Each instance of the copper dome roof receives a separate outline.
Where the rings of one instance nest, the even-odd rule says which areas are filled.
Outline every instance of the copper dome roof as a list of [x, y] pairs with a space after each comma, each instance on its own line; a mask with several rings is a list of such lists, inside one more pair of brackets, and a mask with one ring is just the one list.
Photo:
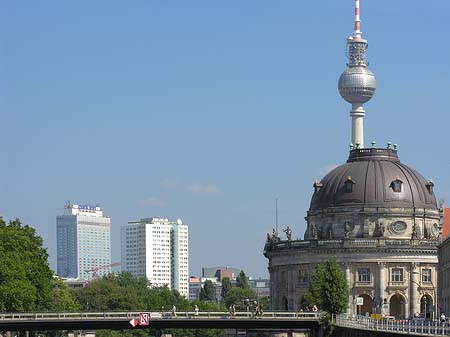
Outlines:
[[347, 163], [335, 168], [324, 177], [321, 181], [314, 184], [315, 191], [311, 199], [310, 211], [318, 210], [331, 207], [371, 207], [394, 208], [416, 208], [437, 209], [432, 180], [426, 181], [421, 174], [400, 162], [397, 155], [397, 150], [371, 148], [369, 149], [355, 149], [351, 151]]

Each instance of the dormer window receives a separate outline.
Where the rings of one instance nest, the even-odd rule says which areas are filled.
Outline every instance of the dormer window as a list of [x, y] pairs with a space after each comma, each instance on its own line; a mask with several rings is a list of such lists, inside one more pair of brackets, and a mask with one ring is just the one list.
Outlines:
[[431, 195], [432, 192], [433, 194], [434, 184], [432, 180], [431, 178], [426, 184], [427, 189]]
[[314, 190], [316, 193], [319, 192], [319, 191], [323, 185], [323, 184], [319, 182], [316, 180], [313, 185], [314, 189]]
[[348, 176], [346, 181], [344, 183], [344, 188], [346, 193], [352, 193], [353, 191], [354, 186], [355, 182], [352, 180], [351, 176]]
[[402, 186], [403, 182], [398, 177], [393, 181], [392, 182], [390, 186], [393, 190], [395, 192], [400, 193], [402, 190]]

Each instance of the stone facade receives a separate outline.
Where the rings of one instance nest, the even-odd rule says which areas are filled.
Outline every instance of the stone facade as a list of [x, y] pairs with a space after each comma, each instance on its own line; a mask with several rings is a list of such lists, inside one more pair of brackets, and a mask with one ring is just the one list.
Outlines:
[[[437, 313], [437, 247], [440, 239], [441, 223], [441, 213], [437, 208], [431, 181], [427, 181], [415, 171], [400, 163], [396, 151], [377, 149], [366, 151], [365, 157], [355, 159], [355, 152], [367, 149], [360, 149], [351, 151], [349, 162], [331, 172], [320, 182], [316, 182], [310, 208], [306, 216], [307, 228], [303, 240], [283, 240], [274, 235], [268, 237], [263, 254], [269, 259], [269, 269], [271, 285], [271, 301], [273, 310], [298, 310], [302, 308], [302, 297], [308, 286], [308, 273], [312, 273], [315, 265], [334, 256], [342, 266], [350, 289], [348, 313], [379, 313], [405, 319], [418, 312], [432, 319]], [[370, 166], [408, 168], [412, 173], [394, 177], [386, 170], [371, 174], [365, 165]], [[396, 180], [407, 182], [397, 189], [391, 182]], [[363, 297], [363, 306], [356, 305], [356, 297]], [[350, 188], [346, 185], [352, 176], [360, 178], [352, 180]], [[422, 209], [415, 206], [421, 203]], [[370, 161], [383, 163], [366, 163]], [[362, 184], [364, 188], [357, 188]]]
[[441, 305], [442, 312], [447, 316], [450, 316], [450, 237], [447, 237], [438, 248], [439, 252], [439, 285], [438, 290], [439, 302]]

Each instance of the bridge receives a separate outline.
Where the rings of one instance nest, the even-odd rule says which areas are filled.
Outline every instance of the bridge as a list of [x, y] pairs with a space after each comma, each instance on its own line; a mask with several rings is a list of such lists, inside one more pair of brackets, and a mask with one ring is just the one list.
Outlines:
[[[433, 336], [446, 335], [450, 334], [450, 327], [448, 323], [442, 323], [438, 321], [414, 320], [404, 320], [384, 319], [378, 320], [363, 316], [353, 316], [346, 314], [333, 316], [334, 325], [340, 328], [352, 330], [352, 335], [371, 336], [384, 336], [388, 335], [393, 336], [403, 336], [407, 335], [424, 336]], [[341, 335], [347, 335], [344, 331]]]
[[228, 329], [284, 329], [288, 330], [299, 329], [318, 329], [323, 317], [320, 313], [312, 312], [266, 312], [257, 317], [249, 312], [236, 312], [233, 316], [226, 312], [199, 312], [197, 317], [194, 312], [177, 312], [176, 316], [166, 312], [148, 312], [149, 319], [148, 326], [137, 325], [135, 328], [131, 323], [134, 319], [139, 320], [140, 311], [131, 312], [61, 312], [21, 313], [0, 313], [0, 331], [70, 330], [85, 330], [108, 329], [117, 330], [141, 328], [149, 328], [159, 330], [163, 329], [186, 328], [200, 329], [205, 328]]

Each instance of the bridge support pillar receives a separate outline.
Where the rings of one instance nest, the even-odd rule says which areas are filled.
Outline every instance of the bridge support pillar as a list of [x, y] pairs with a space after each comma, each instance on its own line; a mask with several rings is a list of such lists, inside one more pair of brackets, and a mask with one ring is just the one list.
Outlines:
[[324, 328], [323, 324], [322, 324], [317, 327], [309, 330], [309, 332], [308, 337], [323, 337], [324, 335]]

